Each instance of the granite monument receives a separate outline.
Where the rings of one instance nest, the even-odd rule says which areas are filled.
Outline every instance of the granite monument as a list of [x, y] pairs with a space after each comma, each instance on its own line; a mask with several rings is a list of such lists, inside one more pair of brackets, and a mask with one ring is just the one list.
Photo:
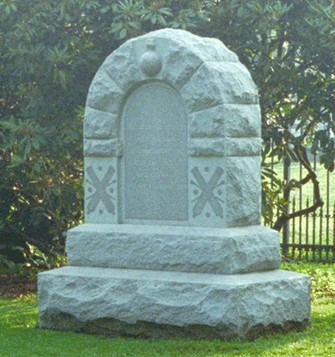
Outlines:
[[253, 338], [267, 331], [303, 327], [310, 319], [309, 277], [279, 269], [280, 255], [278, 232], [261, 226], [261, 186], [260, 177], [261, 123], [257, 89], [247, 69], [239, 61], [237, 56], [216, 39], [202, 38], [181, 30], [163, 29], [128, 41], [108, 57], [97, 72], [90, 87], [86, 105], [84, 125], [85, 187], [85, 223], [69, 231], [67, 237], [67, 250], [69, 266], [39, 274], [39, 326], [45, 328], [131, 336], [175, 338], [179, 337], [228, 339], [238, 337], [244, 339]]

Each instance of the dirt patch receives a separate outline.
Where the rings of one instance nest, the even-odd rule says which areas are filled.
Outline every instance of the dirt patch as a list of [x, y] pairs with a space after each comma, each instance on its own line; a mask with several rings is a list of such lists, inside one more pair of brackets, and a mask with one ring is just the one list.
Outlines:
[[28, 295], [28, 294], [37, 293], [37, 281], [25, 276], [16, 275], [14, 276], [0, 276], [0, 297], [18, 297]]

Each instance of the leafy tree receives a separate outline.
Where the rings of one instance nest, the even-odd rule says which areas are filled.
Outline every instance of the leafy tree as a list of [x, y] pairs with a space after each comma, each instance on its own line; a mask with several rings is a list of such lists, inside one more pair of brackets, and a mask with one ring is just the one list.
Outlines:
[[[127, 39], [162, 27], [182, 28], [203, 36], [217, 37], [238, 54], [241, 61], [247, 66], [260, 90], [264, 141], [263, 160], [264, 218], [278, 230], [291, 216], [284, 211], [292, 189], [312, 180], [315, 188], [315, 199], [308, 211], [314, 210], [322, 204], [319, 194], [318, 181], [306, 154], [306, 146], [311, 145], [313, 151], [320, 153], [321, 161], [329, 171], [334, 169], [335, 150], [334, 141], [328, 134], [329, 129], [335, 132], [334, 122], [329, 115], [335, 111], [335, 40], [335, 5], [333, 0], [121, 0], [43, 0], [0, 0], [0, 241], [0, 252], [12, 256], [12, 246], [26, 247], [26, 242], [48, 252], [51, 245], [62, 247], [64, 242], [63, 232], [82, 220], [82, 125], [83, 109], [90, 82], [105, 57]], [[277, 160], [299, 160], [309, 173], [302, 181], [281, 182], [266, 165], [269, 156]], [[276, 221], [273, 207], [282, 209], [282, 216]]]
[[0, 188], [0, 249], [8, 255], [16, 255], [10, 250], [14, 246], [25, 246], [25, 242], [48, 249], [51, 244], [63, 245], [62, 232], [82, 218], [81, 204], [82, 192], [81, 126], [82, 110], [87, 87], [92, 75], [91, 67], [95, 67], [95, 54], [82, 36], [83, 30], [76, 24], [68, 23], [72, 14], [65, 11], [65, 2], [51, 1], [40, 2], [12, 1], [0, 1], [0, 10], [1, 61], [0, 70], [0, 109], [1, 119], [0, 123], [1, 139], [0, 164], [1, 169]]

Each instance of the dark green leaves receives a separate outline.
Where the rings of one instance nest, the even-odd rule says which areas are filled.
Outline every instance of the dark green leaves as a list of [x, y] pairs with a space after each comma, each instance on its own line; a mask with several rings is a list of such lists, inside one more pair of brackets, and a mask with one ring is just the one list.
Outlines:
[[[296, 147], [310, 145], [313, 152], [318, 152], [321, 162], [330, 170], [334, 169], [334, 139], [335, 125], [330, 114], [335, 112], [335, 8], [332, 0], [220, 0], [42, 0], [0, 0], [0, 237], [1, 245], [22, 245], [25, 241], [62, 242], [62, 232], [82, 219], [82, 112], [91, 80], [105, 58], [127, 39], [164, 27], [187, 29], [199, 35], [219, 38], [234, 51], [251, 72], [260, 92], [263, 125], [262, 130], [264, 142], [263, 161], [264, 165], [270, 161], [297, 160]], [[287, 203], [282, 197], [284, 185], [268, 167], [264, 166], [263, 179], [265, 218], [271, 222], [274, 212], [270, 210], [276, 203], [276, 209], [284, 210]]]

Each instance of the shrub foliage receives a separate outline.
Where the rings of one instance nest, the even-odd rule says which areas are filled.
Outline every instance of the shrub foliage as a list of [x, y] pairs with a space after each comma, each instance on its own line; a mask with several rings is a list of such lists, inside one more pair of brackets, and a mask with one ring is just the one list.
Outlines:
[[[263, 164], [264, 218], [279, 229], [288, 217], [284, 212], [281, 221], [274, 222], [273, 207], [284, 208], [291, 189], [312, 180], [317, 193], [318, 185], [317, 176], [312, 172], [305, 148], [309, 144], [314, 152], [318, 151], [322, 162], [329, 170], [333, 170], [335, 156], [334, 139], [328, 136], [330, 130], [335, 131], [335, 125], [329, 113], [335, 113], [335, 6], [332, 0], [154, 0], [30, 0], [0, 0], [0, 253], [15, 259], [14, 246], [26, 248], [26, 244], [37, 246], [43, 251], [49, 251], [52, 246], [63, 246], [63, 233], [82, 219], [82, 125], [83, 109], [88, 88], [95, 72], [106, 56], [126, 40], [153, 30], [166, 27], [186, 29], [199, 35], [219, 38], [232, 50], [237, 53], [241, 61], [247, 66], [260, 90], [264, 139]], [[308, 171], [308, 177], [302, 182], [281, 183], [266, 166], [266, 159], [269, 155], [277, 160], [300, 160]], [[314, 209], [322, 203], [317, 196], [310, 209]]]

